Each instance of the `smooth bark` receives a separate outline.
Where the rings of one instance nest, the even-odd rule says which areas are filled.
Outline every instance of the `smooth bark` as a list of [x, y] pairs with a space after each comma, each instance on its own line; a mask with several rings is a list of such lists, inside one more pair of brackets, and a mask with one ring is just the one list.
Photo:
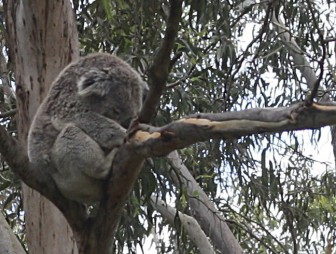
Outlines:
[[[70, 61], [78, 57], [78, 37], [70, 2], [57, 0], [53, 1], [46, 0], [28, 1], [24, 0], [16, 1], [4, 1], [7, 29], [9, 33], [10, 56], [15, 65], [15, 73], [18, 116], [17, 120], [19, 141], [25, 148], [27, 135], [31, 121], [38, 107], [56, 76]], [[23, 193], [28, 245], [30, 252], [35, 254], [54, 253], [76, 253], [75, 245], [71, 230], [63, 216], [54, 205], [37, 192], [23, 185]]]
[[186, 230], [191, 240], [198, 249], [200, 254], [214, 254], [216, 253], [210, 242], [195, 218], [178, 211], [174, 208], [168, 205], [162, 200], [152, 195], [151, 199], [151, 203], [156, 210], [161, 213], [162, 216], [173, 226], [177, 217], [181, 223], [182, 227]]
[[167, 155], [167, 160], [174, 169], [176, 173], [171, 176], [175, 185], [180, 187], [186, 189], [188, 195], [188, 199], [193, 215], [198, 222], [205, 233], [212, 241], [215, 247], [222, 253], [240, 254], [244, 252], [227, 225], [224, 217], [215, 207], [208, 197], [190, 173], [186, 166], [183, 163], [177, 152], [175, 151]]

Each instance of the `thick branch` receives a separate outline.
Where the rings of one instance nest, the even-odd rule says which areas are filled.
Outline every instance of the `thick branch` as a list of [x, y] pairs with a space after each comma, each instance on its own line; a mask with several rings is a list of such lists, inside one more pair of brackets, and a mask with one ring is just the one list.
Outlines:
[[210, 254], [215, 252], [209, 241], [197, 221], [192, 217], [178, 211], [174, 208], [168, 205], [163, 201], [153, 196], [151, 198], [151, 203], [156, 210], [161, 213], [161, 214], [170, 224], [174, 225], [175, 220], [177, 215], [182, 225], [190, 237], [195, 246], [197, 246], [201, 254]]
[[86, 219], [85, 209], [78, 204], [65, 199], [61, 193], [60, 193], [51, 177], [47, 172], [51, 172], [47, 169], [40, 169], [36, 168], [30, 163], [25, 149], [20, 145], [18, 141], [8, 134], [4, 127], [0, 125], [0, 152], [5, 159], [7, 163], [13, 171], [15, 173], [20, 177], [22, 181], [30, 187], [38, 191], [54, 203], [63, 213], [68, 220], [68, 221], [75, 230], [83, 227], [84, 220]]
[[230, 139], [253, 134], [266, 133], [276, 133], [286, 131], [321, 128], [319, 127], [336, 124], [336, 104], [315, 104], [306, 108], [305, 103], [301, 102], [288, 107], [257, 109], [251, 109], [234, 112], [228, 112], [213, 114], [203, 114], [193, 115], [183, 119], [171, 123], [165, 126], [157, 128], [145, 125], [140, 125], [140, 130], [134, 134], [133, 139], [139, 142], [138, 145], [145, 157], [155, 156], [162, 156], [174, 150], [182, 148], [194, 143], [214, 138], [217, 139]]
[[[144, 157], [137, 152], [137, 149], [134, 145], [126, 144], [120, 148], [113, 162], [111, 174], [108, 179], [109, 179], [104, 192], [105, 195], [102, 200], [96, 217], [88, 229], [91, 234], [88, 239], [82, 239], [87, 241], [84, 245], [85, 253], [94, 253], [107, 254], [112, 253], [113, 241], [110, 240], [113, 239], [116, 230], [126, 202], [143, 165]], [[98, 242], [98, 244], [93, 244], [89, 241]]]
[[170, 55], [174, 45], [175, 39], [177, 35], [178, 31], [178, 27], [181, 19], [182, 11], [182, 0], [170, 0], [170, 11], [167, 23], [167, 28], [161, 45], [159, 49], [149, 70], [149, 80], [150, 90], [143, 107], [141, 112], [139, 116], [139, 121], [144, 123], [148, 123], [151, 119], [156, 111], [156, 109], [159, 104], [161, 95], [166, 85], [170, 69], [171, 64]]
[[166, 156], [170, 164], [175, 170], [177, 176], [173, 174], [172, 179], [177, 186], [187, 190], [189, 203], [194, 216], [206, 234], [212, 241], [217, 249], [219, 249], [221, 253], [243, 253], [242, 249], [227, 225], [223, 216], [218, 211], [205, 193], [190, 173], [186, 166], [183, 163], [177, 152], [175, 151]]

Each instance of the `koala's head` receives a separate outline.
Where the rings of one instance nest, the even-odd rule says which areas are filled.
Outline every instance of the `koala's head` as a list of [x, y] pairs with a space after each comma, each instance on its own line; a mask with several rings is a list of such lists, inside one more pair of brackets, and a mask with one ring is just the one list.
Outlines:
[[115, 56], [107, 54], [96, 54], [85, 58], [81, 66], [83, 71], [77, 82], [77, 90], [80, 100], [92, 110], [118, 122], [124, 127], [127, 128], [131, 120], [137, 116], [142, 106], [142, 104], [148, 90], [148, 86], [141, 78], [138, 73], [133, 70], [128, 64]]

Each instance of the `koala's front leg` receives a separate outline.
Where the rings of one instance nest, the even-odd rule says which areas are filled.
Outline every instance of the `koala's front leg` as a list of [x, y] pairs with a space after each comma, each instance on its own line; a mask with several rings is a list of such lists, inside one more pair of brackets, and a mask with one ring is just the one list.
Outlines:
[[51, 153], [51, 159], [56, 168], [56, 172], [52, 174], [54, 180], [62, 194], [69, 199], [88, 204], [94, 203], [100, 200], [103, 194], [103, 181], [109, 173], [112, 165], [113, 160], [118, 148], [113, 148], [106, 155], [98, 143], [80, 129], [73, 124], [66, 124], [62, 131], [60, 132], [53, 145]]
[[101, 148], [108, 151], [114, 148], [123, 144], [126, 136], [126, 130], [120, 124], [113, 120], [91, 111], [87, 112], [79, 113], [70, 119], [66, 119], [60, 120], [56, 118], [52, 118], [52, 123], [55, 128], [60, 131], [65, 127], [67, 123], [71, 123], [79, 128], [91, 138], [98, 143]]
[[110, 171], [113, 159], [117, 149], [113, 149], [106, 154], [106, 155], [98, 143], [85, 133], [79, 128], [73, 124], [66, 124], [65, 126], [58, 136], [53, 146], [51, 155], [53, 162], [54, 162], [59, 173], [65, 176], [75, 177], [79, 174], [86, 174], [86, 175], [96, 179], [104, 179]]

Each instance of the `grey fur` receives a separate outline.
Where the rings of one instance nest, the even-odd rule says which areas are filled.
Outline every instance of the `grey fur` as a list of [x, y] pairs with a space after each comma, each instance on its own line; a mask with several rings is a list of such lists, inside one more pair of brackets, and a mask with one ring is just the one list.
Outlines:
[[118, 148], [124, 141], [126, 134], [126, 130], [132, 118], [136, 117], [142, 105], [142, 99], [148, 86], [131, 67], [120, 59], [109, 54], [99, 53], [87, 56], [71, 64], [63, 70], [52, 85], [48, 94], [38, 110], [30, 128], [28, 139], [28, 155], [31, 162], [41, 170], [51, 169], [51, 174], [62, 194], [69, 199], [83, 203], [90, 204], [100, 200], [102, 196], [102, 188], [103, 182], [110, 170], [114, 156]]

